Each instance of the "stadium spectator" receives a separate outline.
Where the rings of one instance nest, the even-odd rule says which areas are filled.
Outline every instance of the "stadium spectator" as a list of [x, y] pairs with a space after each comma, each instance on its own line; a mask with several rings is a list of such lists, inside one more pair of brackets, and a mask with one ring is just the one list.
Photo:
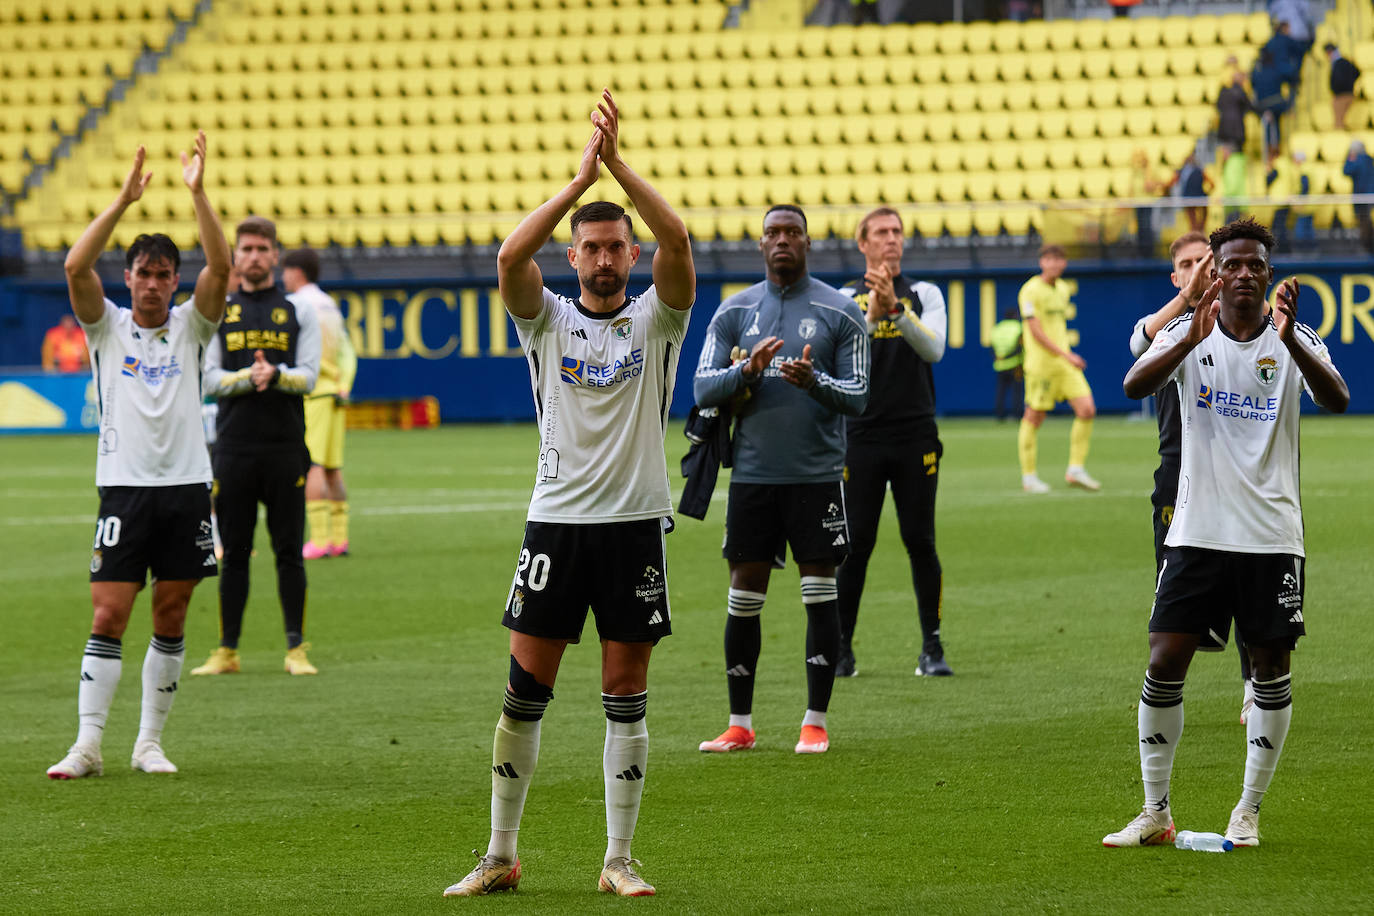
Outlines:
[[[1305, 203], [1293, 203], [1294, 220], [1293, 235], [1295, 241], [1304, 247], [1310, 247], [1315, 241], [1314, 214], [1312, 205]], [[1291, 155], [1297, 180], [1297, 193], [1301, 198], [1311, 194], [1311, 180], [1306, 164], [1306, 153], [1300, 150], [1293, 150]]]
[[[1362, 141], [1356, 140], [1351, 143], [1343, 172], [1352, 182], [1351, 193], [1357, 195], [1374, 194], [1374, 159], [1369, 156]], [[1371, 223], [1370, 203], [1356, 203], [1353, 208], [1359, 231], [1361, 245], [1370, 253], [1374, 253], [1374, 227]]]
[[198, 275], [192, 300], [174, 307], [170, 304], [178, 286], [180, 255], [171, 239], [162, 234], [138, 236], [126, 250], [124, 280], [131, 293], [131, 309], [120, 309], [106, 297], [95, 266], [124, 212], [141, 197], [153, 175], [144, 172], [145, 150], [141, 145], [116, 200], [91, 222], [68, 254], [65, 265], [70, 302], [95, 355], [96, 385], [102, 393], [96, 474], [100, 505], [90, 569], [93, 621], [82, 661], [78, 695], [79, 732], [66, 757], [46, 772], [52, 779], [71, 779], [103, 774], [101, 747], [104, 728], [121, 673], [122, 641], [136, 596], [152, 571], [152, 638], [143, 664], [140, 727], [131, 760], [132, 768], [151, 773], [176, 773], [161, 746], [162, 732], [176, 692], [184, 660], [184, 622], [191, 593], [203, 577], [216, 575], [216, 565], [209, 533], [211, 470], [200, 420], [199, 362], [223, 314], [231, 256], [215, 211], [203, 189], [207, 150], [204, 132], [196, 136], [193, 155], [181, 155], [183, 180], [190, 191], [206, 265]]
[[[1292, 713], [1290, 654], [1303, 633], [1304, 543], [1298, 468], [1300, 397], [1305, 389], [1317, 403], [1338, 414], [1348, 409], [1349, 391], [1319, 336], [1296, 318], [1298, 286], [1287, 280], [1278, 291], [1273, 316], [1265, 314], [1265, 293], [1274, 276], [1269, 257], [1275, 240], [1265, 228], [1247, 218], [1218, 229], [1210, 238], [1217, 278], [1192, 313], [1169, 323], [1128, 373], [1122, 387], [1129, 398], [1146, 398], [1172, 379], [1179, 385], [1183, 438], [1181, 479], [1190, 483], [1180, 496], [1168, 534], [1149, 625], [1150, 656], [1138, 711], [1138, 743], [1145, 800], [1140, 814], [1122, 830], [1103, 837], [1104, 846], [1165, 845], [1176, 835], [1168, 796], [1174, 753], [1183, 732], [1183, 686], [1192, 656], [1212, 634], [1224, 640], [1233, 620], [1250, 654], [1255, 702], [1246, 725], [1246, 760], [1241, 797], [1231, 814], [1225, 836], [1238, 847], [1259, 845], [1258, 810], [1280, 757]], [[1258, 391], [1259, 406], [1227, 400], [1227, 392]]]
[[1273, 63], [1290, 89], [1290, 98], [1294, 98], [1300, 83], [1301, 69], [1306, 48], [1303, 44], [1292, 37], [1290, 24], [1285, 21], [1275, 21], [1274, 26], [1274, 33], [1261, 49], [1261, 55], [1268, 53], [1272, 58]]
[[314, 308], [320, 328], [321, 350], [319, 374], [314, 387], [305, 400], [306, 441], [312, 462], [306, 480], [306, 513], [310, 536], [303, 548], [304, 559], [349, 555], [349, 511], [343, 474], [344, 444], [347, 421], [346, 407], [356, 372], [356, 355], [337, 302], [317, 285], [320, 269], [318, 254], [310, 247], [287, 252], [283, 260], [282, 283], [291, 301]]
[[[1174, 319], [1191, 313], [1212, 281], [1213, 256], [1206, 237], [1201, 233], [1188, 233], [1175, 240], [1170, 249], [1172, 270], [1169, 278], [1179, 293], [1157, 311], [1140, 319], [1133, 330], [1129, 345], [1132, 355], [1137, 358], [1144, 354], [1155, 337]], [[1180, 392], [1176, 383], [1171, 380], [1155, 394], [1160, 463], [1155, 473], [1151, 502], [1157, 578], [1163, 565], [1164, 542], [1175, 511], [1180, 473], [1182, 432], [1179, 411]], [[1240, 722], [1245, 724], [1253, 704], [1249, 657], [1240, 636], [1236, 640], [1243, 685], [1243, 692]], [[1224, 643], [1214, 643], [1208, 648], [1224, 650]]]
[[[476, 896], [517, 887], [521, 874], [516, 838], [528, 788], [537, 764], [541, 725], [565, 648], [579, 639], [590, 604], [601, 640], [602, 700], [607, 720], [603, 764], [608, 843], [598, 887], [620, 896], [647, 896], [656, 892], [633, 868], [630, 850], [648, 766], [647, 673], [652, 647], [671, 632], [663, 536], [672, 512], [663, 441], [666, 411], [695, 293], [695, 273], [687, 229], [662, 196], [628, 166], [619, 151], [619, 113], [608, 90], [592, 115], [594, 128], [573, 181], [521, 221], [500, 248], [497, 263], [500, 291], [530, 362], [541, 429], [540, 472], [530, 504], [520, 558], [503, 621], [510, 630], [510, 674], [494, 739], [490, 844], [472, 872], [445, 891], [445, 896]], [[629, 217], [620, 206], [603, 201], [583, 205], [573, 215], [569, 262], [577, 272], [581, 295], [575, 302], [545, 289], [535, 257], [572, 205], [598, 181], [602, 164], [619, 184], [659, 244], [652, 265], [653, 284], [639, 297], [627, 298], [626, 286], [639, 254]]]
[[[1200, 200], [1208, 195], [1213, 183], [1198, 163], [1195, 149], [1187, 157], [1175, 176], [1172, 185], [1173, 195], [1180, 198], [1195, 200]], [[1205, 203], [1184, 205], [1182, 209], [1189, 224], [1189, 231], [1200, 232], [1205, 222], [1207, 207]]]
[[[1023, 328], [1017, 310], [1006, 310], [990, 332], [993, 355], [993, 368], [997, 375], [997, 386], [994, 410], [996, 419], [1001, 423], [1010, 415], [1019, 415], [1024, 412], [1023, 377], [1024, 348], [1022, 342]], [[1008, 407], [1008, 395], [1012, 397]]]
[[1113, 9], [1113, 17], [1122, 18], [1131, 16], [1131, 9], [1140, 4], [1141, 0], [1109, 0], [1109, 4]]
[[1346, 130], [1345, 117], [1354, 100], [1354, 89], [1361, 72], [1356, 65], [1342, 56], [1335, 44], [1327, 43], [1324, 48], [1330, 62], [1330, 70], [1329, 85], [1332, 96], [1333, 114], [1333, 122], [1336, 130]]
[[1246, 137], [1246, 118], [1255, 108], [1245, 89], [1245, 79], [1243, 73], [1237, 71], [1232, 74], [1231, 83], [1219, 92], [1216, 104], [1218, 112], [1218, 120], [1217, 135], [1219, 142], [1231, 144], [1238, 149], [1244, 149]]
[[1277, 66], [1271, 51], [1265, 47], [1260, 54], [1251, 72], [1251, 84], [1254, 100], [1254, 110], [1260, 115], [1266, 146], [1277, 147], [1280, 139], [1280, 117], [1291, 107], [1291, 98], [1283, 93], [1283, 85], [1287, 80], [1281, 68]]
[[907, 552], [923, 641], [915, 671], [917, 675], [946, 676], [952, 674], [941, 642], [942, 572], [935, 544], [935, 507], [940, 459], [943, 453], [935, 417], [935, 389], [932, 366], [943, 357], [946, 343], [946, 309], [943, 295], [935, 285], [904, 275], [901, 267], [905, 238], [899, 213], [882, 206], [866, 215], [857, 226], [857, 245], [865, 260], [865, 273], [839, 290], [854, 299], [865, 315], [871, 355], [870, 394], [863, 414], [845, 420], [847, 446], [843, 489], [850, 536], [850, 554], [839, 567], [837, 578], [841, 643], [834, 674], [847, 678], [857, 673], [852, 644], [869, 561], [875, 546], [883, 504], [890, 485], [902, 540]]
[[41, 355], [42, 368], [47, 372], [76, 373], [89, 368], [90, 360], [84, 331], [79, 327], [74, 316], [70, 314], [62, 314], [58, 324], [47, 331], [42, 342]]
[[1228, 221], [1234, 220], [1239, 214], [1239, 205], [1233, 202], [1248, 195], [1248, 159], [1244, 153], [1229, 144], [1221, 144], [1218, 148], [1218, 156], [1221, 166], [1221, 188]]
[[[796, 753], [824, 753], [829, 747], [826, 716], [840, 643], [836, 567], [850, 550], [841, 483], [845, 458], [844, 417], [861, 415], [869, 398], [869, 343], [865, 319], [853, 300], [809, 275], [807, 265], [810, 243], [804, 211], [790, 204], [777, 204], [765, 213], [760, 248], [764, 256], [767, 279], [723, 301], [709, 326], [693, 381], [698, 407], [720, 406], [747, 390], [751, 396], [734, 411], [737, 422], [723, 552], [730, 574], [725, 631], [725, 663], [730, 711], [729, 726], [719, 737], [700, 743], [701, 751], [728, 752], [753, 748], [756, 736], [752, 721], [754, 685], [761, 645], [761, 615], [773, 565], [781, 564], [789, 542], [798, 567], [807, 623], [805, 653], [808, 700]], [[737, 347], [749, 354], [745, 362], [731, 359]]]
[[1018, 293], [1018, 302], [1024, 326], [1023, 338], [1026, 404], [1018, 434], [1018, 453], [1024, 491], [1037, 494], [1047, 493], [1051, 488], [1037, 474], [1038, 433], [1046, 415], [1059, 401], [1067, 401], [1075, 414], [1071, 429], [1069, 460], [1065, 475], [1067, 484], [1091, 491], [1100, 490], [1100, 483], [1089, 475], [1084, 467], [1089, 449], [1096, 406], [1084, 374], [1085, 360], [1070, 349], [1067, 323], [1072, 288], [1063, 278], [1068, 256], [1061, 246], [1049, 244], [1042, 247], [1039, 254], [1040, 273], [1025, 282]]
[[291, 675], [314, 675], [318, 669], [307, 658], [304, 634], [306, 579], [302, 556], [304, 526], [305, 482], [310, 462], [306, 445], [303, 397], [316, 383], [320, 359], [320, 328], [313, 308], [292, 302], [274, 280], [278, 251], [275, 223], [253, 215], [237, 225], [234, 259], [241, 278], [239, 291], [229, 297], [223, 324], [208, 350], [204, 375], [205, 390], [219, 398], [215, 447], [216, 515], [224, 551], [219, 593], [220, 643], [203, 665], [192, 670], [192, 675], [236, 674], [241, 669], [238, 647], [249, 590], [250, 564], [259, 503], [265, 504], [287, 646], [283, 669]]
[[1286, 24], [1288, 28], [1288, 35], [1302, 48], [1304, 53], [1311, 47], [1314, 39], [1314, 20], [1309, 0], [1271, 0], [1269, 7], [1269, 15], [1272, 20]]

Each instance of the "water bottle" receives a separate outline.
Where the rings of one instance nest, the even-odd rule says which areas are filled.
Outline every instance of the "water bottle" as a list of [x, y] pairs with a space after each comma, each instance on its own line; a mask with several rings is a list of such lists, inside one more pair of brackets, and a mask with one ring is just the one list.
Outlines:
[[1233, 843], [1220, 834], [1190, 831], [1178, 831], [1175, 841], [1176, 848], [1196, 851], [1219, 852], [1229, 852], [1234, 848]]

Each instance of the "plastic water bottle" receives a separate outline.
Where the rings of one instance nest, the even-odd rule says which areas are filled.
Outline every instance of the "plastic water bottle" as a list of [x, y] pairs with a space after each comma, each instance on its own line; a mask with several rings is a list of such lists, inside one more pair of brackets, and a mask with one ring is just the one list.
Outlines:
[[1175, 840], [1175, 848], [1197, 851], [1218, 852], [1229, 852], [1234, 848], [1233, 843], [1220, 834], [1190, 831], [1179, 831]]

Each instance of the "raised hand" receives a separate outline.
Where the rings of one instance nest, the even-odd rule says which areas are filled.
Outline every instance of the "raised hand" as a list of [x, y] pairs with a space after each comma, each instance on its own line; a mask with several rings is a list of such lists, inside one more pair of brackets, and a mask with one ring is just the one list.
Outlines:
[[140, 199], [153, 176], [151, 172], [144, 173], [143, 168], [146, 157], [146, 149], [140, 145], [136, 152], [132, 168], [125, 180], [120, 192], [119, 198], [125, 205], [130, 204]]
[[575, 182], [585, 190], [589, 188], [599, 180], [600, 174], [600, 155], [604, 141], [604, 136], [598, 128], [592, 134], [584, 150]]
[[1215, 325], [1220, 308], [1219, 297], [1223, 281], [1218, 277], [1206, 290], [1194, 311], [1185, 340], [1192, 346], [1198, 345], [1210, 335]]
[[1287, 344], [1293, 340], [1298, 296], [1300, 289], [1297, 279], [1289, 279], [1279, 286], [1276, 296], [1276, 305], [1273, 315], [1273, 319], [1276, 330], [1281, 341]]
[[802, 356], [798, 359], [786, 361], [780, 367], [781, 374], [785, 381], [804, 390], [810, 389], [816, 382], [813, 364], [811, 360], [811, 345], [804, 345]]
[[1190, 269], [1190, 273], [1183, 290], [1184, 297], [1192, 307], [1196, 307], [1209, 285], [1211, 269], [1213, 262], [1213, 252], [1209, 249]]
[[266, 361], [264, 351], [255, 349], [253, 363], [250, 370], [250, 378], [256, 391], [265, 392], [271, 384], [276, 372], [276, 366]]
[[203, 190], [203, 183], [207, 146], [205, 132], [199, 130], [193, 144], [194, 152], [189, 156], [184, 150], [180, 155], [184, 182], [193, 193]]
[[618, 133], [619, 129], [618, 114], [618, 109], [614, 102], [609, 89], [603, 89], [602, 100], [598, 102], [597, 109], [591, 113], [591, 120], [603, 137], [601, 153], [603, 159], [612, 160], [618, 158]]

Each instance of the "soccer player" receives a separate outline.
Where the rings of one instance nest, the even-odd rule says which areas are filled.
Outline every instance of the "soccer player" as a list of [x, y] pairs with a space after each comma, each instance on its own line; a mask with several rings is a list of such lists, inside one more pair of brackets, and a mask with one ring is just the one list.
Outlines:
[[727, 730], [698, 747], [705, 752], [730, 752], [754, 747], [756, 735], [751, 718], [754, 685], [761, 644], [761, 614], [773, 565], [781, 566], [789, 542], [799, 569], [802, 600], [808, 619], [804, 654], [808, 696], [796, 753], [824, 753], [829, 747], [826, 717], [840, 645], [836, 567], [850, 550], [841, 480], [845, 461], [844, 416], [860, 416], [868, 402], [869, 338], [863, 314], [851, 298], [810, 276], [806, 268], [810, 243], [804, 211], [790, 204], [777, 204], [765, 213], [760, 243], [767, 279], [723, 301], [709, 326], [694, 378], [695, 399], [700, 408], [719, 406], [747, 392], [749, 397], [736, 405], [737, 427], [723, 551], [730, 573], [725, 632], [725, 663], [730, 712]]
[[[647, 672], [652, 647], [671, 631], [663, 542], [672, 509], [663, 446], [677, 363], [695, 295], [695, 273], [687, 228], [661, 195], [627, 165], [618, 148], [619, 114], [611, 94], [605, 90], [592, 117], [594, 128], [573, 181], [521, 221], [501, 247], [497, 263], [500, 291], [527, 354], [541, 438], [536, 480], [515, 576], [502, 621], [510, 630], [510, 672], [493, 746], [490, 846], [471, 873], [445, 891], [445, 896], [474, 896], [516, 888], [522, 875], [516, 845], [523, 807], [538, 757], [541, 724], [566, 646], [579, 641], [590, 604], [601, 643], [603, 705], [607, 719], [603, 763], [608, 842], [598, 887], [619, 896], [651, 896], [656, 890], [636, 873], [630, 851], [648, 763]], [[580, 206], [571, 216], [572, 242], [567, 255], [580, 283], [580, 299], [568, 300], [546, 289], [535, 258], [569, 208], [598, 181], [602, 165], [622, 187], [657, 242], [650, 287], [638, 297], [626, 297], [628, 277], [640, 254], [629, 215], [619, 206], [602, 200]]]
[[1018, 433], [1018, 449], [1024, 491], [1037, 494], [1047, 493], [1051, 489], [1037, 474], [1038, 433], [1046, 415], [1059, 401], [1068, 401], [1075, 415], [1070, 434], [1070, 454], [1065, 476], [1066, 483], [1092, 491], [1100, 490], [1100, 484], [1085, 471], [1084, 464], [1089, 450], [1095, 407], [1090, 388], [1084, 375], [1085, 360], [1070, 349], [1067, 325], [1070, 289], [1062, 277], [1068, 261], [1064, 249], [1057, 245], [1044, 245], [1039, 254], [1040, 274], [1028, 280], [1017, 295], [1024, 324], [1025, 409]]
[[1246, 758], [1241, 799], [1232, 811], [1225, 835], [1237, 846], [1259, 845], [1258, 811], [1282, 750], [1292, 713], [1290, 653], [1305, 630], [1303, 621], [1304, 551], [1299, 479], [1299, 402], [1303, 389], [1329, 411], [1345, 412], [1350, 392], [1316, 333], [1296, 320], [1298, 285], [1290, 280], [1279, 288], [1274, 314], [1265, 313], [1265, 292], [1273, 278], [1269, 257], [1275, 243], [1267, 228], [1244, 218], [1216, 230], [1210, 237], [1215, 279], [1193, 312], [1171, 321], [1127, 374], [1123, 390], [1131, 398], [1149, 397], [1171, 379], [1179, 385], [1182, 438], [1181, 483], [1161, 566], [1150, 623], [1150, 657], [1138, 712], [1138, 736], [1145, 801], [1141, 814], [1121, 830], [1102, 839], [1107, 847], [1167, 844], [1176, 834], [1168, 800], [1172, 762], [1183, 728], [1182, 688], [1190, 660], [1205, 638], [1224, 642], [1233, 618], [1250, 654], [1255, 700], [1246, 728]]
[[215, 454], [216, 512], [224, 553], [219, 587], [221, 642], [203, 665], [192, 670], [192, 675], [220, 675], [240, 671], [238, 646], [249, 589], [249, 570], [259, 502], [265, 503], [287, 643], [284, 670], [293, 676], [318, 673], [307, 657], [303, 634], [307, 582], [303, 562], [305, 482], [311, 460], [305, 442], [303, 395], [312, 389], [317, 378], [321, 348], [320, 328], [313, 307], [292, 301], [275, 282], [273, 271], [278, 259], [275, 223], [263, 217], [250, 216], [237, 225], [234, 259], [241, 277], [240, 290], [229, 297], [224, 320], [208, 351], [204, 376], [205, 389], [219, 399]]
[[901, 537], [908, 554], [923, 642], [915, 671], [917, 675], [951, 676], [940, 637], [942, 602], [942, 572], [935, 544], [935, 502], [942, 449], [935, 420], [935, 393], [932, 365], [943, 357], [946, 341], [946, 312], [944, 298], [936, 286], [902, 275], [901, 266], [904, 244], [903, 224], [897, 211], [883, 206], [866, 215], [857, 228], [857, 244], [865, 259], [865, 274], [839, 291], [853, 297], [865, 315], [871, 349], [870, 394], [865, 412], [846, 421], [847, 444], [844, 493], [851, 540], [850, 553], [839, 568], [837, 577], [841, 641], [835, 676], [850, 677], [857, 673], [852, 644], [868, 563], [875, 545], [886, 490], [891, 486]]
[[150, 773], [177, 772], [160, 743], [184, 662], [184, 624], [189, 598], [200, 579], [217, 574], [210, 529], [210, 466], [200, 419], [199, 373], [203, 354], [223, 314], [230, 263], [228, 244], [203, 186], [207, 152], [205, 133], [199, 132], [191, 156], [181, 155], [183, 179], [190, 191], [206, 265], [198, 275], [192, 300], [171, 307], [179, 280], [180, 254], [171, 239], [163, 234], [139, 235], [126, 251], [124, 280], [131, 293], [131, 309], [118, 308], [106, 297], [95, 266], [124, 212], [142, 196], [153, 174], [144, 171], [145, 151], [141, 146], [116, 200], [89, 225], [66, 257], [65, 269], [72, 308], [87, 336], [100, 408], [96, 482], [101, 499], [90, 567], [93, 620], [82, 663], [78, 695], [79, 732], [66, 757], [46, 772], [51, 779], [71, 779], [103, 774], [101, 747], [104, 728], [121, 672], [122, 641], [136, 597], [151, 570], [153, 634], [143, 665], [140, 728], [131, 759], [132, 768]]
[[315, 310], [321, 333], [321, 355], [319, 373], [315, 386], [305, 400], [306, 440], [312, 463], [306, 481], [306, 512], [311, 537], [302, 550], [305, 559], [349, 555], [347, 494], [343, 476], [344, 439], [346, 428], [346, 406], [356, 372], [356, 355], [337, 302], [317, 285], [320, 267], [318, 254], [310, 247], [287, 252], [283, 260], [282, 282], [290, 298]]
[[[1200, 233], [1188, 232], [1176, 239], [1170, 247], [1172, 268], [1171, 281], [1179, 291], [1164, 307], [1138, 321], [1131, 336], [1130, 347], [1133, 357], [1141, 357], [1162, 328], [1181, 315], [1191, 312], [1210, 284], [1213, 259], [1207, 238]], [[1160, 463], [1155, 473], [1155, 487], [1152, 494], [1153, 528], [1157, 574], [1162, 564], [1165, 538], [1172, 520], [1180, 472], [1182, 430], [1179, 417], [1179, 391], [1176, 382], [1170, 381], [1156, 395]], [[1253, 705], [1253, 690], [1250, 681], [1249, 658], [1242, 639], [1238, 634], [1236, 641], [1243, 682], [1243, 699], [1240, 722], [1244, 724]], [[1222, 651], [1224, 644], [1206, 641], [1198, 648], [1206, 651]]]

